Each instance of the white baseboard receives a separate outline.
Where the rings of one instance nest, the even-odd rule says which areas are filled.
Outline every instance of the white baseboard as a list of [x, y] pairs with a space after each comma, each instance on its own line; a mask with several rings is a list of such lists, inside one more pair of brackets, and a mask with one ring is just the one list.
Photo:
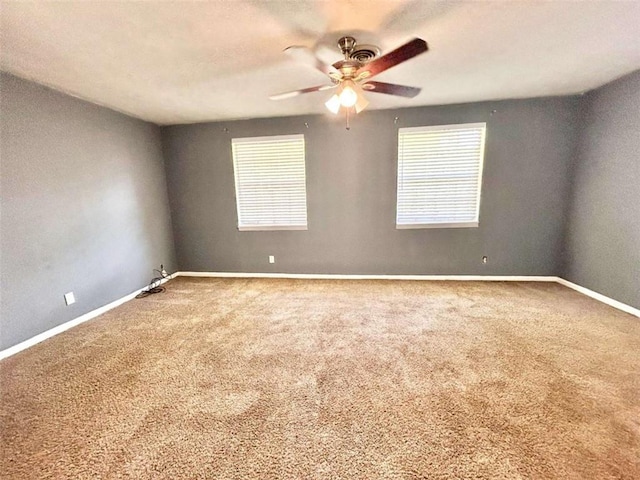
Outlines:
[[398, 275], [354, 274], [305, 274], [283, 273], [255, 273], [233, 272], [199, 272], [186, 271], [182, 272], [177, 272], [175, 276], [222, 278], [275, 278], [298, 279], [324, 279], [347, 280], [417, 280], [440, 281], [520, 281], [553, 282], [557, 281], [558, 277], [552, 276], [497, 276], [475, 275]]
[[640, 310], [601, 294], [571, 282], [562, 278], [558, 278], [557, 282], [567, 287], [577, 291], [594, 299], [620, 310], [635, 316], [640, 317]]
[[[110, 303], [80, 316], [37, 335], [7, 349], [0, 351], [0, 360], [15, 354], [47, 339], [72, 328], [96, 317], [133, 299], [148, 287], [144, 287]], [[162, 285], [177, 275], [173, 274], [161, 281]]]
[[[556, 282], [606, 304], [640, 318], [640, 310], [615, 300], [556, 276], [496, 276], [474, 275], [359, 275], [337, 274], [305, 274], [271, 273], [219, 272], [195, 272], [185, 271], [177, 272], [162, 280], [161, 284], [177, 276], [194, 277], [229, 278], [274, 278], [307, 279], [382, 280], [417, 280], [440, 281], [505, 281], [536, 282]], [[33, 337], [7, 349], [0, 351], [0, 360], [6, 358], [67, 330], [94, 318], [136, 297], [145, 287], [108, 304]]]

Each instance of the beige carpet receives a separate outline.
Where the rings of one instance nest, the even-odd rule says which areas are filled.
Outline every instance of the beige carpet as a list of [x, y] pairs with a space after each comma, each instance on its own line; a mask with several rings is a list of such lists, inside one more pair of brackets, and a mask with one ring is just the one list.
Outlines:
[[128, 303], [96, 319], [0, 362], [2, 435], [0, 477], [28, 479], [53, 478], [370, 479], [528, 478], [589, 479], [640, 479], [640, 320], [556, 284], [375, 281], [335, 281], [179, 278], [167, 284], [167, 292]]

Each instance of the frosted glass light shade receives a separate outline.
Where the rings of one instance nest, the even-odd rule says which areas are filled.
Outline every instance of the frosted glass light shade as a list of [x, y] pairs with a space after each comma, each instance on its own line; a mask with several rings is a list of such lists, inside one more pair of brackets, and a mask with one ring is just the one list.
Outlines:
[[341, 105], [340, 97], [336, 94], [334, 94], [325, 104], [328, 110], [335, 114], [339, 112]]

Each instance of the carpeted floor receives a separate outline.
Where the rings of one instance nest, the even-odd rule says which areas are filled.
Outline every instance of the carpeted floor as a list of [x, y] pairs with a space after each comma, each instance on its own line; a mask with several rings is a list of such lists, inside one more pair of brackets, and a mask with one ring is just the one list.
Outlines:
[[167, 292], [128, 303], [100, 317], [0, 362], [1, 398], [0, 477], [7, 479], [69, 478], [354, 479], [438, 479], [461, 478], [640, 479], [640, 320], [556, 284], [520, 283], [373, 281], [336, 281], [178, 278], [167, 284]]

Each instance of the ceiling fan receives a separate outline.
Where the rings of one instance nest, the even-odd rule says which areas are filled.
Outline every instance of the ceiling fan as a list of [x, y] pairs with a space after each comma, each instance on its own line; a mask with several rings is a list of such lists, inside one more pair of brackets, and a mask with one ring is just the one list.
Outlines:
[[328, 85], [315, 86], [270, 96], [271, 100], [278, 100], [295, 97], [301, 94], [327, 90], [337, 88], [337, 92], [324, 104], [332, 113], [337, 114], [342, 107], [347, 115], [347, 129], [349, 111], [353, 108], [357, 114], [369, 104], [362, 90], [411, 98], [421, 93], [419, 88], [369, 80], [374, 76], [427, 51], [428, 47], [426, 42], [419, 38], [415, 38], [394, 50], [382, 56], [378, 56], [381, 51], [375, 46], [358, 46], [354, 37], [346, 36], [339, 39], [338, 46], [345, 59], [338, 61], [331, 65], [327, 65], [318, 58], [309, 48], [300, 46], [290, 46], [284, 52], [298, 60], [308, 63], [328, 76], [332, 83]]

